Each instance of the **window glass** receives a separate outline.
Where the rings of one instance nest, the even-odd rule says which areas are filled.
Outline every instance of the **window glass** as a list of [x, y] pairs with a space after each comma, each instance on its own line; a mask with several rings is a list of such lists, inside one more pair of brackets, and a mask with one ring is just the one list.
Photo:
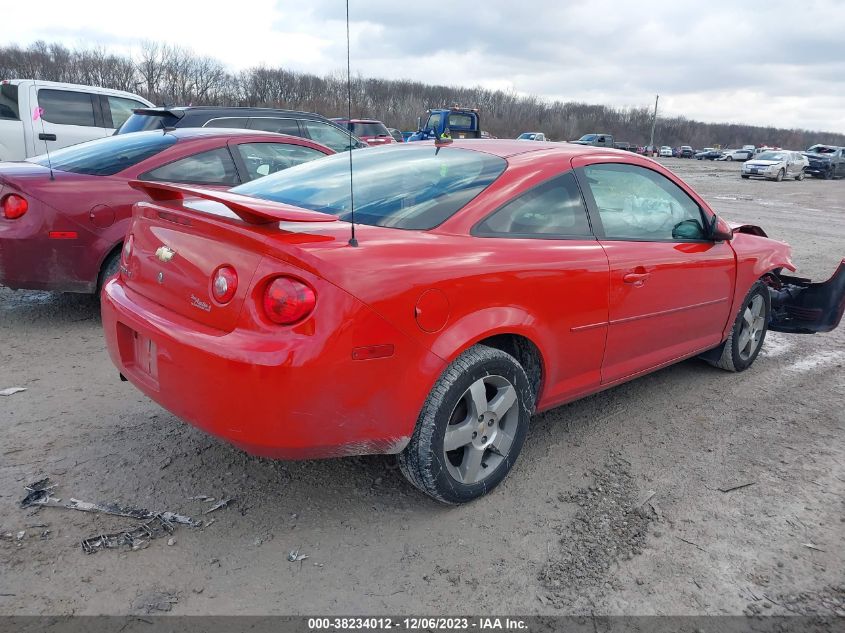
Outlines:
[[95, 127], [95, 122], [92, 95], [88, 93], [62, 90], [46, 89], [39, 89], [38, 94], [39, 106], [44, 109], [42, 116], [45, 121], [56, 124], [73, 125]]
[[131, 99], [112, 96], [107, 96], [109, 106], [111, 113], [113, 128], [119, 128], [133, 113], [134, 109], [147, 107], [142, 103]]
[[156, 132], [145, 132], [133, 134], [111, 136], [79, 144], [51, 152], [49, 162], [46, 155], [34, 157], [29, 161], [45, 166], [50, 166], [56, 170], [93, 175], [114, 175], [162, 151], [175, 144], [177, 140], [173, 135]]
[[276, 118], [254, 117], [249, 119], [249, 128], [251, 129], [277, 133], [287, 134], [295, 136], [302, 136], [297, 119], [287, 118]]
[[504, 170], [507, 164], [504, 159], [489, 154], [456, 148], [437, 148], [415, 143], [388, 145], [376, 151], [342, 153], [300, 165], [237, 187], [235, 192], [337, 215], [344, 220], [350, 219], [350, 157], [352, 161], [356, 223], [410, 229], [429, 229], [439, 224], [457, 212], [495, 180]]
[[317, 142], [327, 146], [337, 152], [345, 151], [350, 148], [350, 141], [353, 148], [357, 147], [358, 143], [355, 137], [350, 138], [349, 134], [338, 127], [318, 121], [310, 120], [303, 120], [302, 122], [308, 132], [310, 138]]
[[18, 91], [18, 86], [14, 84], [0, 84], [0, 119], [6, 119], [19, 120]]
[[358, 136], [373, 136], [371, 137], [386, 136], [390, 135], [387, 129], [382, 123], [374, 122], [354, 122], [352, 123], [347, 123], [347, 127], [351, 128], [353, 133]]
[[178, 117], [166, 112], [161, 112], [161, 114], [152, 115], [148, 114], [131, 114], [118, 131], [117, 134], [122, 134], [153, 130], [159, 130], [168, 127], [175, 127], [179, 120]]
[[208, 120], [202, 127], [217, 128], [225, 128], [246, 129], [248, 126], [248, 119], [244, 117], [224, 117]]
[[450, 113], [449, 118], [449, 126], [452, 127], [468, 128], [472, 128], [474, 123], [474, 119], [471, 115]]
[[183, 158], [149, 171], [139, 177], [143, 180], [151, 180], [218, 185], [234, 185], [239, 183], [237, 172], [232, 158], [227, 148], [219, 148]]
[[485, 219], [476, 229], [474, 233], [531, 237], [532, 236], [591, 236], [586, 210], [579, 190], [572, 172], [568, 172], [530, 190], [504, 206]]
[[439, 126], [441, 118], [441, 113], [434, 113], [436, 114], [431, 114], [427, 122], [424, 127], [424, 129], [437, 129]]
[[307, 147], [291, 144], [262, 142], [260, 143], [245, 143], [237, 145], [237, 149], [246, 166], [248, 179], [252, 180], [325, 156], [323, 152]]
[[610, 239], [634, 239], [638, 240], [671, 241], [690, 239], [703, 239], [705, 235], [701, 212], [697, 204], [682, 190], [668, 179], [652, 170], [632, 165], [614, 164], [598, 164], [585, 167], [586, 181], [595, 201], [606, 237]]

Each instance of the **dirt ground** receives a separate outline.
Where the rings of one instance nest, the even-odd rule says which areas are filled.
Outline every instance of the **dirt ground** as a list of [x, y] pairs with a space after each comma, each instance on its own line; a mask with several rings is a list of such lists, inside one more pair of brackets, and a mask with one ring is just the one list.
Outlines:
[[[87, 297], [0, 289], [0, 387], [22, 386], [28, 390], [0, 399], [0, 614], [120, 614], [165, 611], [175, 614], [567, 614], [845, 613], [845, 328], [813, 337], [770, 334], [756, 364], [744, 374], [728, 374], [694, 359], [536, 417], [516, 469], [494, 493], [465, 507], [443, 507], [425, 498], [401, 478], [391, 457], [375, 457], [305, 462], [277, 462], [253, 458], [179, 421], [122, 381], [106, 356], [96, 301]], [[845, 181], [776, 182], [740, 181], [737, 164], [667, 159], [725, 218], [761, 224], [772, 237], [791, 242], [801, 275], [826, 278], [845, 254]], [[137, 525], [136, 520], [52, 508], [20, 509], [25, 484], [49, 475], [61, 500], [113, 501], [215, 520], [201, 529], [184, 526], [138, 550], [82, 553], [81, 539]], [[214, 503], [190, 498], [201, 495], [235, 501], [205, 516]], [[290, 563], [292, 549], [308, 557]], [[751, 483], [728, 493], [718, 489]]]

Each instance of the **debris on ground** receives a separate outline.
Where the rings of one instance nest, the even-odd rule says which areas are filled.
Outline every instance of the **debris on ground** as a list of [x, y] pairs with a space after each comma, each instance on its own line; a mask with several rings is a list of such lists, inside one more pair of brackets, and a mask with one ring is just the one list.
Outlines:
[[8, 396], [12, 395], [16, 393], [22, 392], [27, 390], [27, 388], [21, 387], [11, 387], [0, 390], [0, 396]]
[[817, 546], [811, 542], [807, 542], [809, 543], [802, 543], [802, 546], [806, 547], [810, 549], [822, 552], [826, 551]]
[[128, 548], [133, 551], [146, 548], [151, 540], [174, 533], [175, 526], [158, 515], [150, 520], [128, 531], [100, 535], [82, 540], [81, 545], [84, 552], [91, 554], [103, 549], [113, 549]]
[[[818, 627], [812, 630], [822, 630], [822, 626], [826, 623], [830, 625], [841, 623], [841, 619], [845, 616], [845, 585], [829, 585], [818, 591], [803, 591], [799, 593], [789, 593], [778, 595], [776, 599], [764, 594], [768, 602], [763, 604], [763, 608], [772, 609], [771, 603], [784, 610], [783, 615], [813, 616], [813, 624]], [[760, 605], [750, 602], [743, 611], [745, 615], [754, 616], [761, 614]], [[834, 630], [832, 626], [829, 630]]]
[[571, 494], [559, 494], [559, 501], [578, 504], [574, 520], [567, 532], [575, 532], [578, 537], [564, 536], [560, 541], [560, 550], [553, 554], [540, 571], [539, 580], [547, 591], [546, 596], [555, 607], [589, 611], [589, 604], [578, 600], [591, 600], [586, 591], [572, 592], [573, 586], [600, 591], [605, 584], [617, 582], [610, 572], [612, 564], [621, 559], [628, 559], [641, 553], [645, 543], [649, 524], [654, 520], [654, 513], [641, 510], [654, 496], [650, 491], [641, 496], [629, 470], [631, 465], [616, 453], [612, 453], [602, 469], [593, 470], [594, 484]]
[[160, 518], [168, 523], [184, 524], [193, 527], [200, 527], [202, 522], [187, 516], [168, 511], [158, 512], [116, 503], [92, 503], [71, 498], [68, 503], [61, 503], [61, 499], [50, 496], [50, 491], [56, 487], [47, 477], [24, 487], [29, 492], [21, 502], [21, 508], [36, 506], [53, 507], [106, 514], [142, 520], [149, 520]]
[[174, 604], [178, 603], [178, 595], [174, 593], [155, 591], [140, 595], [132, 605], [134, 611], [148, 614], [152, 614], [158, 612], [166, 612], [171, 610]]
[[227, 507], [235, 499], [231, 498], [227, 498], [220, 501], [213, 506], [207, 509], [203, 513], [204, 516], [219, 509]]
[[757, 483], [754, 481], [745, 481], [741, 483], [723, 485], [717, 489], [724, 493], [730, 492], [751, 486]]
[[297, 549], [291, 550], [288, 555], [287, 559], [291, 562], [295, 562], [302, 561], [308, 558], [309, 556], [305, 554], [300, 553], [300, 551], [297, 547]]

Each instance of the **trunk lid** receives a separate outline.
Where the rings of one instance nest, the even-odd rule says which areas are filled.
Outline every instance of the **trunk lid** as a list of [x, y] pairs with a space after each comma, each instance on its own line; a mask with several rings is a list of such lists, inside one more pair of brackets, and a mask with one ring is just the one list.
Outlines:
[[[314, 221], [330, 221], [335, 217], [228, 193], [152, 183], [131, 183], [134, 187], [145, 191], [160, 203], [139, 202], [135, 205], [130, 232], [133, 244], [127, 270], [122, 271], [122, 277], [127, 287], [177, 314], [221, 331], [231, 331], [235, 327], [242, 307], [249, 292], [254, 273], [267, 250], [266, 243], [269, 236], [280, 234], [279, 219], [297, 222], [296, 218], [307, 217]], [[232, 299], [224, 304], [217, 302], [212, 294], [212, 279], [216, 270], [223, 265], [232, 267], [237, 273], [237, 289]]]

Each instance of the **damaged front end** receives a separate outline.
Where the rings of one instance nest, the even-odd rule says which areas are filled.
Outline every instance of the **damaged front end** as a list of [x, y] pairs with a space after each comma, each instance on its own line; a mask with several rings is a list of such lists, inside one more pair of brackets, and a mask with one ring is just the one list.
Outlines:
[[788, 333], [803, 333], [808, 334], [831, 331], [838, 326], [845, 310], [845, 260], [843, 260], [833, 275], [827, 281], [814, 283], [808, 279], [778, 274], [768, 275], [765, 280], [769, 288], [771, 299], [771, 320], [769, 326], [770, 330]]

